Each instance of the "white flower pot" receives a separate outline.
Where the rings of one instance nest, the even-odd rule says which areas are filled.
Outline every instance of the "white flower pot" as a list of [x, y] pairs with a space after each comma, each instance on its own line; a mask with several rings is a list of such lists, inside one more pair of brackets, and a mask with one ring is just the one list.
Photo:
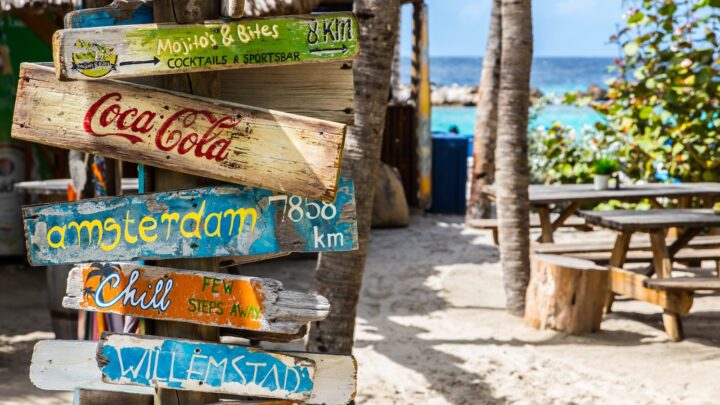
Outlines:
[[605, 190], [609, 188], [609, 180], [611, 176], [609, 175], [596, 175], [598, 174], [594, 175], [594, 186], [595, 190]]

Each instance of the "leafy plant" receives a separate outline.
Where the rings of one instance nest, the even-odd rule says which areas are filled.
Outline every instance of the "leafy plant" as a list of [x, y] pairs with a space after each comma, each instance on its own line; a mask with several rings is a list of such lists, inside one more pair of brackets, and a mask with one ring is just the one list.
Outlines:
[[596, 123], [596, 128], [621, 145], [619, 157], [627, 163], [626, 172], [632, 178], [652, 178], [659, 167], [666, 169], [671, 177], [686, 181], [718, 181], [720, 177], [720, 61], [720, 0], [634, 0], [627, 2], [633, 5], [627, 12], [625, 26], [610, 39], [618, 45], [622, 55], [616, 60], [617, 77], [608, 83], [608, 102], [591, 102], [592, 108], [604, 115], [605, 121]]
[[594, 165], [594, 173], [597, 175], [611, 175], [619, 170], [620, 166], [618, 161], [613, 159], [603, 157], [597, 160]]
[[531, 182], [535, 184], [572, 183], [591, 183], [594, 172], [593, 163], [602, 156], [617, 153], [619, 145], [608, 138], [603, 134], [589, 127], [584, 128], [579, 135], [571, 128], [556, 122], [549, 128], [538, 127], [529, 131], [529, 158], [531, 173]]

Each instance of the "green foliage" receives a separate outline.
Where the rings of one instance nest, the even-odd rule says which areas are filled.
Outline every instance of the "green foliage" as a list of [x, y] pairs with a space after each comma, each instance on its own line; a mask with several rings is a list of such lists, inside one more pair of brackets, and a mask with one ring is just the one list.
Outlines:
[[574, 130], [556, 122], [548, 129], [537, 127], [529, 132], [529, 159], [531, 171], [531, 182], [535, 184], [570, 183], [591, 183], [594, 172], [593, 162], [597, 161], [604, 156], [611, 156], [618, 150], [619, 145], [602, 134], [589, 128], [585, 128], [578, 137]]
[[611, 175], [618, 171], [620, 167], [618, 160], [607, 158], [608, 157], [603, 157], [594, 162], [594, 173], [598, 175]]
[[616, 61], [618, 76], [609, 83], [608, 101], [590, 103], [594, 109], [605, 116], [606, 120], [595, 125], [597, 129], [622, 146], [619, 157], [626, 163], [626, 173], [633, 178], [651, 178], [658, 163], [669, 171], [670, 176], [686, 181], [717, 181], [720, 177], [720, 77], [720, 0], [635, 0], [630, 3], [636, 6], [628, 11], [626, 25], [611, 39], [622, 50], [622, 57]]

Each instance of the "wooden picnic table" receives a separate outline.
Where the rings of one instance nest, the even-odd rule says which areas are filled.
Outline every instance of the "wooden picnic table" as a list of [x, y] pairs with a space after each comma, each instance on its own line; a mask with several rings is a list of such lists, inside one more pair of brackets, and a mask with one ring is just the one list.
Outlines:
[[[552, 243], [554, 232], [586, 202], [598, 202], [612, 200], [631, 201], [647, 199], [657, 208], [662, 207], [657, 198], [671, 198], [678, 199], [678, 205], [682, 208], [689, 207], [693, 196], [702, 199], [705, 207], [710, 207], [714, 201], [720, 197], [720, 183], [679, 183], [675, 184], [657, 183], [648, 183], [644, 184], [624, 184], [618, 189], [595, 190], [593, 184], [529, 185], [529, 203], [536, 208], [540, 218], [542, 234], [538, 241], [545, 243]], [[550, 205], [565, 206], [554, 221], [550, 216]], [[493, 184], [484, 187], [482, 192], [492, 199], [496, 199], [496, 192]]]
[[[660, 306], [663, 310], [663, 321], [665, 329], [670, 338], [675, 341], [682, 340], [683, 334], [680, 315], [688, 313], [691, 308], [694, 290], [712, 290], [720, 288], [717, 278], [672, 278], [672, 268], [673, 256], [705, 228], [720, 226], [720, 215], [714, 214], [712, 209], [653, 209], [645, 211], [625, 210], [603, 211], [580, 211], [579, 215], [585, 218], [588, 224], [604, 227], [618, 232], [609, 262], [610, 270], [610, 293], [607, 306], [608, 312], [612, 303], [612, 294], [619, 294]], [[637, 232], [649, 233], [652, 253], [652, 264], [642, 273], [623, 269], [632, 235]], [[668, 247], [665, 237], [667, 230], [672, 227], [681, 227], [682, 231]]]

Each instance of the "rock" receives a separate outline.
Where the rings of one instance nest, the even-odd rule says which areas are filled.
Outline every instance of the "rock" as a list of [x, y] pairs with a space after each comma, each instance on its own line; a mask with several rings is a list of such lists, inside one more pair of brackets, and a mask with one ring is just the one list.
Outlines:
[[372, 227], [377, 228], [404, 227], [408, 226], [409, 222], [409, 209], [403, 187], [399, 172], [394, 168], [384, 163], [382, 163], [378, 171], [375, 194], [373, 204]]
[[588, 88], [586, 94], [596, 101], [600, 101], [607, 100], [607, 91], [599, 86], [595, 84], [591, 84]]

